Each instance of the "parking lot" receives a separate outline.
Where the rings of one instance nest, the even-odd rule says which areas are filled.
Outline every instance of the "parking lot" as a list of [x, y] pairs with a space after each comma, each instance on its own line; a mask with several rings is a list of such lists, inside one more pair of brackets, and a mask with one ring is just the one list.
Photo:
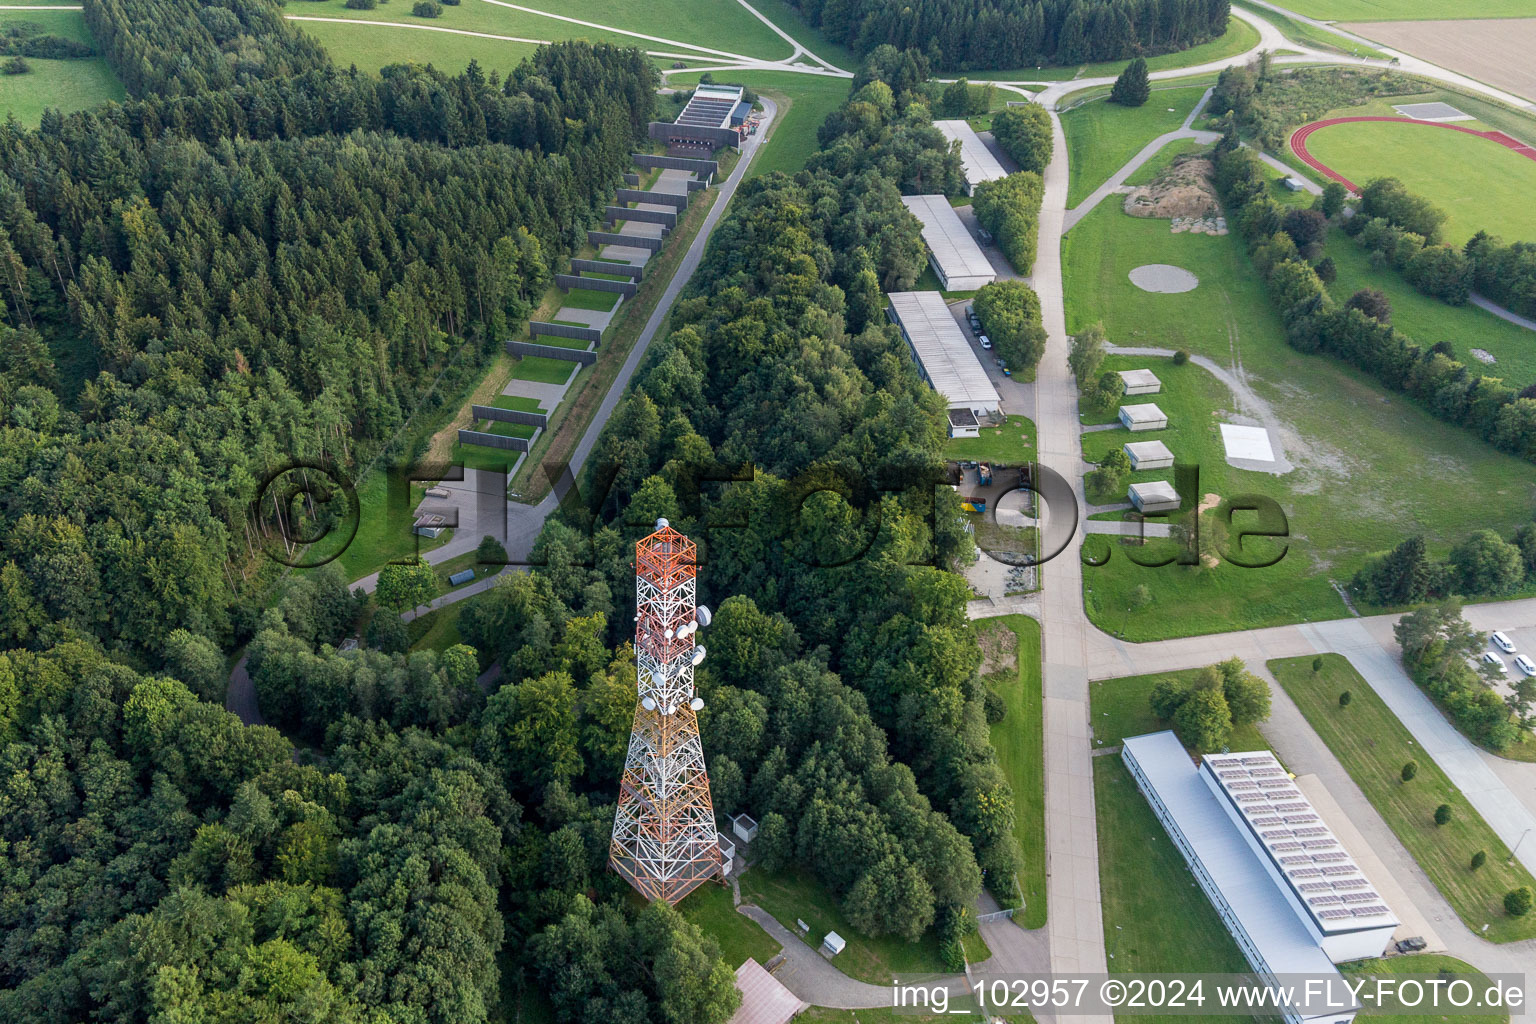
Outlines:
[[1512, 693], [1511, 683], [1525, 675], [1515, 663], [1516, 655], [1523, 655], [1536, 663], [1536, 626], [1519, 628], [1499, 628], [1498, 631], [1503, 633], [1514, 645], [1516, 649], [1514, 653], [1507, 653], [1496, 646], [1490, 638], [1478, 654], [1479, 659], [1484, 652], [1490, 652], [1498, 656], [1506, 667], [1507, 673], [1496, 680], [1494, 688], [1502, 697]]

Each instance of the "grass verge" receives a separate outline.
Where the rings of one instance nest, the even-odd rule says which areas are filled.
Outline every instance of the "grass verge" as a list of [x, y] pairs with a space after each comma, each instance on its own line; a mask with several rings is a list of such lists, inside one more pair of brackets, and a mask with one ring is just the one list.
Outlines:
[[1039, 623], [1025, 615], [1010, 615], [978, 623], [979, 630], [995, 623], [1013, 632], [1016, 638], [1016, 669], [989, 674], [987, 684], [1002, 697], [1007, 709], [1003, 720], [991, 726], [990, 737], [999, 761], [1013, 791], [1016, 816], [1014, 831], [1024, 857], [1024, 867], [1018, 878], [1025, 903], [1023, 911], [1013, 919], [1030, 930], [1044, 926], [1047, 920], [1042, 673], [1041, 668], [1041, 631]]
[[[1413, 739], [1404, 726], [1344, 656], [1325, 653], [1321, 671], [1312, 672], [1312, 658], [1277, 659], [1267, 663], [1272, 673], [1312, 726], [1469, 929], [1496, 943], [1536, 938], [1536, 915], [1513, 919], [1503, 911], [1504, 894], [1518, 886], [1536, 884], [1521, 864], [1506, 864], [1510, 851], [1438, 766]], [[1452, 822], [1441, 827], [1434, 823], [1435, 810], [1444, 803], [1452, 808]], [[1411, 759], [1419, 764], [1416, 777], [1405, 784], [1401, 779], [1401, 767]], [[1471, 857], [1478, 851], [1486, 852], [1487, 864], [1475, 871], [1470, 868]], [[1353, 698], [1348, 708], [1340, 708], [1338, 698], [1347, 689]]]
[[[1126, 738], [1169, 729], [1171, 725], [1155, 717], [1149, 705], [1151, 689], [1159, 681], [1165, 679], [1177, 680], [1188, 686], [1202, 669], [1197, 668], [1096, 681], [1090, 684], [1090, 723], [1095, 748], [1118, 746]], [[1234, 725], [1229, 745], [1233, 751], [1266, 750], [1270, 747], [1255, 724]], [[1219, 652], [1212, 651], [1212, 662], [1220, 660]]]

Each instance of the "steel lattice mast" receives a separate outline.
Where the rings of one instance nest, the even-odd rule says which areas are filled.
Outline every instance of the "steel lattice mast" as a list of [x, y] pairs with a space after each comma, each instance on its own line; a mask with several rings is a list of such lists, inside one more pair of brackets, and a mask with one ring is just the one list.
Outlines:
[[655, 532], [639, 541], [636, 548], [638, 704], [620, 788], [610, 851], [610, 865], [645, 897], [675, 904], [704, 881], [724, 871], [697, 719], [702, 702], [694, 696], [693, 669], [703, 659], [704, 647], [695, 645], [695, 632], [710, 621], [707, 609], [696, 609], [696, 545], [660, 519]]

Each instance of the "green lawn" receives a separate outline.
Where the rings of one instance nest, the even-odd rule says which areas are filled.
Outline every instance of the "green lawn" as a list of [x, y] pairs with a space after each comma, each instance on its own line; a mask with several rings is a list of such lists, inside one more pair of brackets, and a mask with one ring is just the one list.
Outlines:
[[[1536, 914], [1521, 919], [1509, 917], [1502, 908], [1503, 895], [1517, 886], [1536, 884], [1521, 864], [1505, 864], [1511, 853], [1492, 830], [1344, 656], [1327, 653], [1321, 672], [1313, 673], [1311, 657], [1273, 660], [1267, 665], [1287, 693], [1469, 929], [1478, 934], [1487, 925], [1486, 939], [1497, 943], [1536, 938]], [[1432, 817], [1441, 803], [1453, 807], [1453, 821], [1437, 827]], [[1409, 759], [1418, 762], [1418, 775], [1405, 785], [1399, 771]], [[1473, 853], [1485, 850], [1488, 862], [1476, 873], [1468, 867]], [[1338, 695], [1348, 689], [1353, 699], [1347, 708], [1339, 708]]]
[[827, 932], [835, 931], [847, 941], [846, 949], [832, 961], [843, 972], [856, 979], [875, 984], [888, 984], [894, 976], [944, 973], [937, 937], [931, 928], [917, 943], [891, 936], [872, 938], [863, 936], [843, 917], [831, 895], [809, 875], [796, 870], [770, 875], [759, 869], [750, 869], [740, 876], [742, 898], [766, 911], [794, 934], [800, 934], [795, 921], [804, 920], [811, 928], [805, 939], [810, 946], [818, 947]]
[[51, 108], [67, 113], [87, 109], [108, 101], [121, 101], [125, 96], [124, 89], [102, 57], [71, 60], [26, 59], [32, 71], [22, 75], [7, 75], [0, 79], [0, 117], [14, 116], [25, 126], [37, 126], [44, 110]]
[[[769, 60], [786, 59], [792, 51], [790, 45], [742, 6], [735, 3], [714, 3], [704, 9], [688, 0], [549, 0], [515, 0], [519, 5], [627, 31]], [[675, 45], [649, 42], [631, 37], [631, 45], [639, 45], [642, 49], [675, 50]], [[589, 30], [578, 25], [554, 22], [565, 27], [544, 30], [579, 35]]]
[[[322, 22], [299, 22], [298, 27], [318, 40], [340, 67], [354, 64], [364, 71], [376, 71], [391, 64], [410, 63], [428, 64], [448, 74], [460, 73], [474, 59], [487, 74], [494, 69], [503, 75], [537, 50], [536, 44], [384, 25], [368, 26]], [[305, 4], [287, 7], [288, 13], [302, 16], [313, 7], [323, 8], [325, 12], [314, 16], [338, 17], [339, 3]], [[409, 21], [408, 9], [399, 8], [392, 11], [396, 21]], [[454, 8], [445, 7], [445, 17], [452, 19]], [[347, 11], [348, 15], [372, 13]]]
[[[1344, 975], [1371, 977], [1394, 976], [1398, 977], [1409, 976], [1420, 978], [1463, 978], [1472, 983], [1475, 995], [1479, 998], [1492, 985], [1488, 977], [1471, 965], [1449, 955], [1433, 953], [1423, 953], [1412, 955], [1352, 962], [1338, 965]], [[1373, 1012], [1363, 1017], [1372, 1024], [1424, 1024], [1430, 1020], [1449, 1020], [1449, 1017], [1428, 1014], [1421, 1010], [1399, 1014]], [[1484, 1014], [1458, 1013], [1454, 1019], [1458, 1024], [1508, 1024], [1510, 1014], [1493, 1012]]]
[[[1118, 745], [1126, 738], [1165, 730], [1171, 727], [1169, 723], [1159, 720], [1150, 710], [1149, 699], [1153, 686], [1162, 679], [1178, 680], [1188, 685], [1201, 672], [1199, 668], [1096, 681], [1090, 684], [1090, 721], [1095, 749]], [[1269, 749], [1269, 745], [1255, 724], [1235, 726], [1228, 746], [1236, 751]], [[1224, 659], [1223, 651], [1211, 650], [1213, 663]]]
[[[1184, 50], [1147, 58], [1149, 71], [1159, 71], [1199, 65], [1244, 53], [1259, 45], [1260, 37], [1256, 30], [1236, 17], [1232, 17], [1224, 34], [1216, 39]], [[992, 71], [971, 72], [966, 75], [972, 81], [1001, 81], [1022, 80], [1043, 82], [1068, 80], [1081, 77], [1101, 77], [1118, 75], [1130, 61], [1114, 61], [1089, 64], [1076, 67], [1020, 68]]]
[[[1063, 254], [1068, 329], [1073, 332], [1102, 319], [1112, 343], [1188, 349], [1225, 365], [1239, 364], [1250, 388], [1269, 403], [1286, 426], [1285, 454], [1297, 467], [1284, 477], [1227, 467], [1213, 413], [1234, 408], [1227, 389], [1193, 364], [1177, 376], [1167, 361], [1155, 364], [1166, 393], [1157, 397], [1181, 437], [1175, 455], [1200, 465], [1200, 492], [1229, 496], [1250, 492], [1273, 497], [1288, 516], [1291, 534], [1285, 559], [1266, 569], [1169, 565], [1155, 570], [1133, 565], [1118, 544], [1108, 566], [1085, 569], [1086, 607], [1098, 625], [1137, 641], [1344, 616], [1347, 612], [1328, 580], [1347, 581], [1368, 554], [1390, 547], [1409, 533], [1423, 533], [1437, 557], [1473, 530], [1486, 527], [1509, 532], [1528, 519], [1536, 491], [1536, 467], [1495, 451], [1471, 432], [1450, 427], [1399, 394], [1389, 393], [1337, 359], [1293, 351], [1238, 237], [1170, 233], [1167, 222], [1128, 217], [1114, 204], [1102, 204], [1070, 231]], [[1170, 263], [1193, 271], [1202, 283], [1190, 292], [1165, 296], [1142, 292], [1128, 281], [1129, 270], [1146, 263]], [[1146, 584], [1154, 599], [1146, 609], [1126, 615], [1127, 596], [1139, 584]], [[1423, 465], [1435, 466], [1436, 487], [1407, 490], [1400, 483], [1421, 474]]]
[[524, 356], [519, 359], [512, 370], [512, 378], [522, 380], [553, 384], [564, 384], [570, 379], [572, 369], [579, 365], [572, 361], [535, 356]]
[[[1102, 913], [1109, 972], [1114, 973], [1246, 973], [1250, 968], [1204, 894], [1197, 887], [1180, 853], [1168, 837], [1118, 756], [1111, 755], [1093, 758]], [[1251, 1023], [1251, 1017], [1185, 1016], [1158, 1013], [1157, 1020], [1180, 1024]]]
[[979, 438], [951, 438], [943, 445], [942, 454], [945, 459], [959, 461], [984, 461], [1015, 465], [1028, 461], [1037, 455], [1035, 426], [1029, 419], [1018, 416], [1010, 416], [1004, 425], [981, 428]]
[[[1382, 58], [1386, 56], [1373, 47], [1352, 41], [1328, 30], [1311, 25], [1278, 13], [1272, 10], [1238, 0], [1235, 4], [1269, 21], [1282, 31], [1288, 39], [1316, 48], [1370, 58]], [[1298, 8], [1299, 4], [1291, 3], [1289, 7]]]
[[1372, 287], [1384, 291], [1392, 305], [1392, 324], [1426, 348], [1441, 341], [1451, 341], [1458, 359], [1475, 369], [1485, 366], [1471, 354], [1474, 347], [1490, 353], [1497, 361], [1483, 372], [1503, 378], [1511, 387], [1522, 388], [1536, 380], [1536, 333], [1510, 323], [1470, 304], [1455, 307], [1416, 291], [1398, 272], [1390, 268], [1373, 269], [1368, 252], [1341, 232], [1331, 232], [1326, 251], [1335, 261], [1339, 277], [1329, 290], [1340, 304], [1361, 288]]
[[536, 428], [528, 424], [511, 423], [503, 421], [487, 420], [477, 424], [477, 428], [481, 431], [499, 436], [526, 439], [531, 439]]
[[407, 623], [407, 630], [412, 650], [430, 650], [441, 652], [454, 645], [465, 643], [457, 627], [457, 620], [469, 603], [471, 599], [450, 604], [418, 617]]
[[1013, 791], [1016, 815], [1015, 834], [1024, 856], [1024, 868], [1018, 877], [1026, 905], [1023, 913], [1016, 916], [1015, 921], [1030, 929], [1042, 927], [1047, 921], [1044, 781], [1043, 710], [1041, 662], [1041, 630], [1037, 621], [1024, 615], [1010, 615], [978, 623], [978, 628], [995, 624], [1012, 631], [1016, 638], [1017, 671], [1001, 671], [988, 676], [987, 684], [1003, 698], [1008, 710], [1003, 720], [990, 727], [990, 740]]
[[755, 922], [735, 910], [730, 888], [721, 885], [707, 884], [698, 888], [679, 904], [678, 909], [682, 916], [719, 941], [722, 956], [733, 970], [750, 958], [763, 965], [783, 948]]
[[[1458, 246], [1482, 228], [1500, 235], [1507, 241], [1536, 241], [1536, 208], [1529, 200], [1536, 191], [1536, 163], [1494, 142], [1445, 128], [1406, 123], [1360, 122], [1323, 127], [1308, 138], [1307, 148], [1313, 156], [1362, 187], [1376, 177], [1389, 176], [1401, 179], [1410, 191], [1423, 195], [1449, 214], [1443, 230], [1446, 242]], [[1480, 129], [1478, 123], [1462, 123]]]
[[[769, 129], [770, 134], [747, 171], [747, 178], [778, 171], [792, 174], [804, 167], [807, 160], [819, 150], [817, 131], [828, 115], [849, 97], [848, 79], [816, 76], [791, 72], [744, 70], [738, 73], [716, 73], [716, 78], [739, 80], [755, 91], [766, 95], [778, 104], [779, 110]], [[669, 83], [680, 86], [695, 85], [699, 77], [698, 73], [680, 73], [669, 76]]]
[[1092, 100], [1062, 115], [1061, 119], [1068, 147], [1070, 175], [1068, 205], [1073, 208], [1108, 179], [1149, 142], [1161, 134], [1178, 129], [1205, 92], [1205, 87], [1196, 86], [1155, 92], [1144, 107], [1126, 107], [1103, 100]]
[[[432, 60], [408, 56], [410, 47], [421, 47], [426, 54], [452, 54], [457, 45], [494, 44], [498, 47], [529, 45], [430, 29], [448, 29], [528, 40], [586, 39], [593, 42], [655, 48], [634, 37], [615, 32], [587, 28], [534, 13], [482, 2], [443, 7], [439, 18], [426, 19], [413, 16], [408, 2], [385, 3], [372, 10], [347, 9], [343, 0], [310, 0], [284, 8], [286, 15], [419, 25], [423, 28], [357, 27], [324, 22], [298, 22], [302, 30], [331, 33], [322, 40], [329, 43], [343, 38], [336, 30], [356, 32], [355, 41], [346, 44], [360, 65], [389, 63], [372, 55], [375, 47], [406, 53], [406, 59]], [[487, 67], [504, 70], [516, 63], [498, 60]]]
[[65, 38], [82, 43], [93, 44], [93, 38], [84, 21], [83, 13], [78, 10], [0, 10], [0, 32], [12, 25], [24, 23], [37, 26], [40, 32]]
[[850, 71], [856, 70], [862, 62], [858, 56], [841, 44], [832, 42], [820, 30], [809, 25], [796, 7], [783, 0], [753, 0], [753, 6], [798, 42], [821, 58]]
[[521, 396], [499, 395], [490, 403], [492, 407], [505, 410], [535, 413], [541, 413], [546, 412], [536, 399]]
[[1330, 21], [1368, 21], [1527, 17], [1533, 15], [1529, 0], [1479, 0], [1475, 3], [1468, 3], [1464, 0], [1285, 0], [1283, 6], [1305, 16]]
[[359, 518], [356, 536], [337, 560], [348, 580], [354, 580], [377, 570], [388, 562], [406, 559], [419, 551], [424, 552], [447, 542], [454, 531], [446, 531], [435, 540], [412, 533], [413, 511], [423, 498], [425, 484], [412, 485], [408, 505], [395, 511], [388, 508], [386, 470], [374, 469], [358, 484]]
[[618, 303], [621, 297], [618, 293], [584, 288], [573, 288], [568, 291], [563, 298], [562, 308], [578, 309], [602, 312], [611, 311]]

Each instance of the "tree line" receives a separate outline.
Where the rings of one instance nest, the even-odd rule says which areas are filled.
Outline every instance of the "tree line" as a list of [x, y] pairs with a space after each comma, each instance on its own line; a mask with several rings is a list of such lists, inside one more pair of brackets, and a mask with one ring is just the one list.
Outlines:
[[1008, 175], [1004, 178], [978, 183], [973, 190], [973, 206], [978, 222], [994, 236], [998, 246], [1019, 274], [1029, 275], [1037, 251], [1039, 214], [1043, 200], [1043, 179], [1038, 172], [1025, 170]]
[[1470, 429], [1501, 450], [1536, 462], [1536, 399], [1525, 397], [1498, 378], [1485, 376], [1451, 357], [1444, 342], [1428, 349], [1362, 309], [1359, 302], [1336, 305], [1303, 248], [1314, 252], [1325, 229], [1322, 210], [1286, 212], [1268, 193], [1268, 180], [1257, 157], [1239, 146], [1230, 130], [1216, 148], [1217, 186], [1232, 222], [1247, 240], [1254, 261], [1283, 320], [1288, 342], [1301, 352], [1326, 352], [1366, 371], [1387, 388], [1410, 395], [1441, 420]]
[[821, 28], [830, 38], [864, 56], [880, 44], [922, 52], [939, 70], [961, 70], [1050, 64], [1071, 65], [1171, 52], [1216, 38], [1226, 32], [1230, 11], [1229, 0], [983, 0], [921, 0], [917, 4], [889, 0], [795, 0], [795, 5], [812, 25]]
[[1494, 751], [1505, 749], [1536, 725], [1536, 685], [1521, 674], [1515, 678], [1510, 696], [1502, 700], [1490, 685], [1490, 679], [1472, 665], [1487, 641], [1485, 635], [1472, 629], [1462, 616], [1460, 600], [1451, 599], [1427, 604], [1402, 617], [1394, 627], [1394, 635], [1402, 649], [1403, 662], [1413, 679], [1446, 711], [1459, 729]]

